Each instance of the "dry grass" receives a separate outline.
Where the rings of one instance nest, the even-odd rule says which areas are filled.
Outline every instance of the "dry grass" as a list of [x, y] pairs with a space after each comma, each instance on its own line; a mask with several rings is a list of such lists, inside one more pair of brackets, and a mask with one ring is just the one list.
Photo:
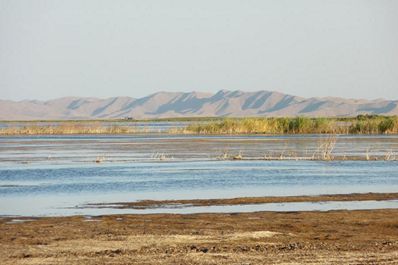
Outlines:
[[370, 116], [359, 116], [355, 118], [309, 118], [305, 117], [285, 118], [227, 118], [223, 120], [192, 124], [178, 132], [182, 133], [211, 134], [398, 134], [398, 117]]
[[[361, 115], [355, 118], [311, 118], [305, 117], [283, 118], [229, 118], [205, 119], [210, 121], [205, 123], [201, 122], [192, 124], [184, 128], [177, 128], [171, 129], [166, 133], [173, 134], [186, 134], [190, 133], [199, 134], [313, 134], [386, 134], [398, 134], [398, 116], [367, 116]], [[148, 132], [148, 129], [141, 129], [131, 126], [118, 126], [116, 121], [114, 126], [103, 126], [100, 121], [96, 122], [69, 121], [55, 122], [55, 125], [35, 125], [30, 122], [28, 126], [20, 127], [0, 128], [0, 135], [23, 135], [66, 134], [119, 134], [142, 133]]]
[[320, 141], [318, 149], [315, 151], [312, 157], [313, 160], [333, 160], [334, 158], [332, 155], [332, 153], [335, 147], [337, 141], [337, 137], [334, 135], [332, 135], [327, 138], [323, 139], [320, 140]]
[[92, 124], [85, 124], [69, 122], [65, 122], [58, 125], [41, 126], [35, 125], [26, 126], [22, 127], [16, 127], [0, 128], [0, 135], [58, 135], [81, 134], [129, 134], [133, 133], [144, 132], [143, 130], [138, 130], [137, 128], [124, 126], [102, 126], [99, 124], [94, 123]]

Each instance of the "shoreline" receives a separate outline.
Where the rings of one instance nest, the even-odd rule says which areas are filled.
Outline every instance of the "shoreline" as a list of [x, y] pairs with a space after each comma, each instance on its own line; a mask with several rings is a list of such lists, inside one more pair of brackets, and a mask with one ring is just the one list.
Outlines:
[[[302, 116], [290, 117], [245, 117], [239, 118], [227, 117], [212, 119], [208, 117], [203, 120], [185, 117], [185, 121], [191, 123], [179, 128], [172, 128], [167, 130], [168, 133], [177, 134], [175, 133], [202, 134], [208, 135], [217, 134], [223, 134], [227, 135], [240, 134], [284, 134], [288, 133], [297, 134], [346, 134], [350, 133], [359, 134], [398, 134], [398, 116], [361, 115], [354, 117], [306, 117]], [[23, 134], [27, 135], [44, 134], [76, 134], [127, 133], [135, 133], [137, 128], [127, 126], [119, 126], [118, 123], [122, 123], [121, 118], [113, 121], [98, 121], [86, 122], [90, 126], [84, 125], [82, 127], [82, 122], [71, 121], [57, 122], [57, 126], [46, 124], [40, 126], [33, 123], [29, 126], [0, 128], [0, 134], [8, 135]], [[114, 125], [110, 127], [101, 125], [101, 122], [113, 123]]]
[[[333, 133], [327, 132], [323, 133], [318, 132], [298, 133], [222, 133], [202, 133], [178, 131], [153, 131], [145, 129], [135, 129], [132, 127], [125, 126], [113, 128], [116, 131], [110, 131], [112, 127], [102, 127], [98, 130], [87, 127], [71, 132], [50, 132], [53, 130], [57, 130], [57, 128], [49, 127], [44, 128], [45, 132], [11, 132], [5, 130], [0, 128], [0, 137], [33, 136], [80, 136], [84, 135], [89, 136], [113, 136], [111, 135], [120, 136], [158, 135], [183, 136], [207, 136], [212, 137], [216, 136], [225, 137], [268, 136], [309, 136], [313, 135], [328, 136], [370, 136], [368, 137], [377, 136], [397, 136], [398, 133]], [[8, 128], [14, 130], [14, 129], [19, 130], [19, 128]], [[88, 130], [92, 130], [91, 132], [87, 132]]]
[[133, 202], [123, 202], [97, 203], [85, 204], [80, 208], [102, 208], [125, 209], [155, 209], [168, 207], [172, 206], [177, 208], [192, 207], [215, 206], [245, 205], [254, 204], [281, 203], [306, 202], [338, 202], [361, 201], [375, 201], [398, 200], [398, 193], [368, 193], [333, 194], [331, 194], [308, 196], [275, 196], [253, 197], [222, 198], [220, 199], [198, 199], [176, 200], [141, 200]]
[[82, 216], [30, 218], [24, 222], [10, 222], [11, 218], [0, 219], [0, 264], [6, 264], [176, 264], [295, 264], [299, 263], [324, 264], [395, 264], [398, 260], [398, 208], [388, 210], [372, 210], [313, 212], [268, 212], [216, 214], [188, 214], [112, 215], [93, 217]]

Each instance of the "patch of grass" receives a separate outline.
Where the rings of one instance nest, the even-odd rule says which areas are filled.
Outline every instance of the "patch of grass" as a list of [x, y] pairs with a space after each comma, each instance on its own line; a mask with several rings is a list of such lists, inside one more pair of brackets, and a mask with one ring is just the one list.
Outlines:
[[[178, 121], [193, 122], [185, 128], [173, 128], [168, 131], [169, 134], [189, 133], [192, 134], [398, 134], [398, 116], [360, 115], [356, 117], [340, 118], [320, 118], [299, 117], [261, 118], [257, 117], [239, 118], [224, 118], [216, 117], [161, 119], [147, 120], [147, 122]], [[0, 129], [0, 135], [29, 135], [52, 134], [120, 134], [145, 133], [146, 129], [140, 129], [130, 126], [122, 126], [117, 124], [120, 122], [125, 125], [125, 122], [137, 122], [137, 120], [102, 120], [84, 121], [28, 121], [24, 127], [8, 127]], [[105, 126], [101, 122], [112, 122], [113, 126]], [[12, 124], [14, 122], [4, 122]]]
[[220, 121], [213, 121], [205, 123], [195, 123], [186, 127], [182, 132], [186, 133], [205, 134], [349, 134], [394, 134], [398, 133], [398, 117], [377, 116], [360, 115], [354, 118], [313, 118], [305, 117], [283, 118], [226, 118]]
[[136, 128], [123, 126], [102, 126], [99, 124], [94, 123], [92, 124], [86, 124], [71, 122], [64, 122], [57, 125], [41, 126], [36, 125], [32, 125], [21, 127], [9, 127], [0, 129], [0, 135], [52, 135], [83, 134], [122, 134], [137, 133], [138, 131]]

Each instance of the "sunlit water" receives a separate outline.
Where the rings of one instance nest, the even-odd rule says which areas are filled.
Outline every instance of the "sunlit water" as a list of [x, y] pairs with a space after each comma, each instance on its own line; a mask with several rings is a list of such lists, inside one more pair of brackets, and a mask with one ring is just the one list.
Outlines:
[[[250, 211], [267, 210], [312, 210], [398, 208], [398, 202], [358, 202], [294, 203], [234, 206], [190, 207], [179, 209], [150, 209], [144, 210], [75, 208], [88, 203], [134, 201], [144, 199], [175, 199], [220, 198], [251, 196], [306, 195], [363, 192], [398, 192], [398, 161], [267, 161], [263, 160], [243, 161], [218, 161], [216, 157], [227, 150], [231, 154], [241, 151], [245, 157], [258, 157], [271, 152], [298, 152], [311, 154], [322, 137], [316, 135], [298, 136], [261, 136], [211, 137], [189, 136], [143, 135], [141, 136], [48, 136], [26, 137], [0, 137], [0, 215], [46, 216], [53, 215], [171, 212], [177, 213]], [[395, 153], [398, 149], [398, 136], [339, 136], [334, 153], [363, 155], [366, 150], [371, 155], [389, 152]], [[95, 163], [96, 156], [105, 156], [103, 163]], [[166, 154], [166, 161], [160, 161], [156, 153]]]

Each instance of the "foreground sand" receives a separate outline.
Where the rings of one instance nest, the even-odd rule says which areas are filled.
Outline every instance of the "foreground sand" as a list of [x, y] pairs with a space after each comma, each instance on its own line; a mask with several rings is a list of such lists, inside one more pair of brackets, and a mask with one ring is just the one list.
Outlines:
[[311, 212], [289, 212], [285, 213], [267, 212], [234, 214], [152, 215], [117, 215], [89, 218], [78, 216], [73, 217], [41, 218], [21, 223], [12, 223], [10, 218], [0, 219], [0, 264], [221, 264], [398, 264], [398, 209], [388, 210]]

